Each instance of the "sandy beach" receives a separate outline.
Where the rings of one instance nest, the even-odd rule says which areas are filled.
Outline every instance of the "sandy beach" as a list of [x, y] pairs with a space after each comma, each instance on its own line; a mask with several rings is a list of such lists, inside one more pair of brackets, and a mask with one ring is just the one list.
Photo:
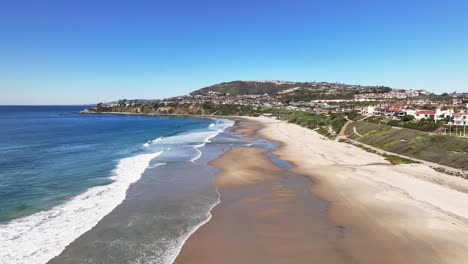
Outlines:
[[257, 147], [241, 147], [230, 150], [211, 163], [220, 169], [214, 181], [220, 190], [221, 202], [212, 212], [213, 218], [188, 239], [175, 263], [466, 263], [468, 259], [468, 184], [466, 180], [439, 173], [424, 165], [419, 164], [403, 165], [391, 165], [380, 156], [372, 154], [351, 145], [330, 140], [310, 130], [292, 124], [265, 118], [247, 118], [238, 123], [239, 129], [248, 138], [262, 137], [282, 144], [273, 152], [279, 158], [294, 165], [289, 169], [274, 163], [267, 154], [268, 150]]

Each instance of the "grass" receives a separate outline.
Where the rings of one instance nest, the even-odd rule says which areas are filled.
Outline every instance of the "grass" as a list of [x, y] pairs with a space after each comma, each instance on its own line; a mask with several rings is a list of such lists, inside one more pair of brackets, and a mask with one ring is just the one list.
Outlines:
[[386, 158], [384, 159], [395, 165], [402, 164], [419, 164], [420, 162], [395, 155], [382, 155]]
[[[346, 135], [350, 138], [368, 145], [391, 152], [406, 156], [437, 163], [460, 169], [468, 169], [468, 155], [465, 151], [468, 146], [468, 139], [460, 138], [452, 136], [442, 135], [433, 135], [426, 132], [405, 128], [397, 129], [387, 125], [358, 121], [349, 126], [346, 131]], [[354, 133], [353, 126], [363, 136], [361, 137]]]
[[348, 139], [339, 139], [339, 142], [346, 143], [353, 145], [362, 149], [370, 153], [376, 154], [381, 156], [394, 165], [403, 164], [419, 164], [420, 162], [402, 157], [395, 155], [390, 155], [379, 152], [374, 149], [361, 144], [354, 143], [354, 142]]
[[405, 122], [398, 119], [390, 119], [385, 117], [379, 116], [373, 116], [366, 119], [367, 122], [378, 124], [385, 124], [387, 125], [399, 127], [406, 128], [423, 131], [428, 132], [432, 132], [436, 130], [441, 127], [444, 123], [445, 122], [432, 122], [428, 121], [420, 122], [413, 122], [411, 121]]

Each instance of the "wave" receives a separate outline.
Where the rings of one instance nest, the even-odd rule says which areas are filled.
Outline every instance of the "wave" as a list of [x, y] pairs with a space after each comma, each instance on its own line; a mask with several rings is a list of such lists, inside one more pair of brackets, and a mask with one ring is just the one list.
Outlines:
[[146, 168], [148, 169], [152, 169], [163, 165], [166, 165], [166, 163], [156, 163], [154, 164], [150, 165]]
[[147, 141], [147, 142], [142, 145], [145, 147], [145, 148], [150, 146], [151, 144], [159, 142], [163, 139], [163, 137], [159, 137], [159, 138]]
[[212, 217], [211, 211], [220, 203], [220, 195], [218, 191], [216, 191], [218, 195], [218, 200], [210, 206], [208, 210], [206, 215], [206, 219], [198, 224], [192, 227], [188, 232], [181, 236], [179, 238], [174, 244], [173, 242], [173, 250], [167, 253], [163, 261], [164, 264], [169, 264], [174, 263], [181, 250], [183, 246], [192, 234], [193, 234], [201, 227], [210, 221]]
[[[146, 148], [158, 143], [154, 147], [155, 153], [145, 153], [122, 159], [118, 163], [111, 176], [113, 182], [109, 185], [93, 187], [66, 202], [51, 209], [22, 218], [16, 219], [4, 224], [0, 224], [0, 263], [21, 263], [30, 264], [45, 263], [62, 252], [67, 246], [80, 236], [91, 229], [104, 217], [125, 200], [127, 190], [131, 184], [139, 180], [146, 169], [163, 165], [166, 163], [157, 163], [151, 164], [151, 160], [174, 148], [191, 146], [198, 151], [190, 160], [194, 162], [203, 155], [199, 149], [209, 143], [212, 138], [234, 124], [231, 120], [216, 120], [213, 124], [202, 130], [162, 137], [147, 142], [142, 145]], [[217, 203], [209, 208], [206, 219], [175, 241], [171, 250], [167, 253], [166, 264], [174, 261], [186, 239], [197, 229], [211, 219], [210, 211]]]
[[200, 148], [211, 142], [210, 140], [222, 132], [227, 128], [233, 126], [234, 122], [230, 120], [221, 120], [217, 119], [216, 118], [215, 123], [211, 123], [208, 127], [210, 129], [211, 133], [207, 133], [201, 144], [194, 145], [194, 147], [197, 152], [193, 158], [192, 156], [191, 162], [194, 162], [200, 158], [201, 158], [202, 154], [202, 152], [198, 149]]
[[150, 164], [151, 160], [161, 155], [164, 151], [153, 153], [147, 153], [121, 159], [113, 172], [112, 183], [105, 186], [98, 186], [91, 188], [67, 202], [51, 209], [44, 211], [0, 225], [0, 263], [29, 263], [34, 264], [45, 263], [62, 252], [66, 246], [84, 233], [91, 229], [106, 215], [123, 202], [126, 196], [126, 192], [130, 185], [138, 180]]
[[192, 157], [190, 161], [195, 163], [195, 161], [199, 159], [200, 157], [201, 159], [202, 153], [199, 149], [195, 147], [196, 153], [194, 157]]

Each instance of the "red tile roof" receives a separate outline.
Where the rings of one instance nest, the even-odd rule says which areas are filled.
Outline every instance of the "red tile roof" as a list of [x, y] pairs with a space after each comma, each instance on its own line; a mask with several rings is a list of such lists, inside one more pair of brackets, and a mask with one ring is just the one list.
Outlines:
[[435, 115], [436, 113], [436, 111], [430, 110], [420, 110], [422, 111], [417, 111], [416, 114], [429, 115]]

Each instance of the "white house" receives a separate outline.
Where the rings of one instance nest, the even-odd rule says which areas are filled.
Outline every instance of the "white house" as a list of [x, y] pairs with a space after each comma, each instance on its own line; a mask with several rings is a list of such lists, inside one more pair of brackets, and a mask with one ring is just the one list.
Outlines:
[[403, 111], [405, 115], [409, 115], [416, 116], [416, 112], [418, 112], [414, 109], [408, 108], [406, 108], [401, 111]]
[[458, 105], [462, 104], [463, 100], [459, 98], [454, 98], [453, 97], [452, 102], [454, 105]]
[[454, 125], [468, 126], [468, 112], [459, 112], [454, 114]]
[[437, 108], [436, 111], [436, 118], [439, 119], [444, 119], [448, 117], [453, 117], [454, 113], [454, 111], [453, 109], [449, 109], [443, 110], [441, 108]]
[[416, 120], [426, 119], [426, 120], [430, 119], [438, 121], [436, 119], [436, 111], [430, 110], [420, 110], [415, 113], [415, 116]]
[[361, 114], [366, 114], [370, 115], [374, 114], [375, 108], [374, 106], [366, 106], [368, 107], [364, 107], [360, 108]]

